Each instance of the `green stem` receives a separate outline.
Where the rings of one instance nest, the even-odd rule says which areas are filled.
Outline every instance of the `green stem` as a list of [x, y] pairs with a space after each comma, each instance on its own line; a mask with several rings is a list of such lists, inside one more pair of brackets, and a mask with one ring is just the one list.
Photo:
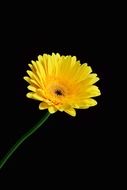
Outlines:
[[47, 114], [46, 112], [46, 115], [34, 126], [27, 132], [22, 136], [17, 141], [12, 147], [5, 155], [0, 161], [0, 169], [2, 169], [2, 168], [7, 161], [11, 156], [23, 142], [35, 132], [38, 130], [36, 129], [39, 129], [49, 117], [50, 115], [49, 111]]

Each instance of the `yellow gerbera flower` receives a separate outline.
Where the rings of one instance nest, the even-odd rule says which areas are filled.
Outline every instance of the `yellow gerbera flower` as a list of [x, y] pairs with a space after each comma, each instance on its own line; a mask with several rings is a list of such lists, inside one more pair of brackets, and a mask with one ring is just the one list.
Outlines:
[[91, 97], [100, 96], [100, 91], [97, 86], [92, 84], [96, 83], [99, 79], [96, 74], [91, 74], [92, 70], [90, 66], [87, 65], [87, 63], [82, 64], [77, 60], [75, 56], [60, 56], [60, 54], [56, 54], [52, 53], [52, 55], [44, 54], [38, 56], [38, 61], [32, 61], [32, 64], [28, 64], [31, 70], [26, 71], [29, 76], [23, 78], [30, 84], [28, 88], [31, 92], [27, 93], [27, 97], [41, 101], [39, 105], [40, 110], [48, 109], [49, 113], [54, 113], [59, 110], [60, 111], [64, 111], [72, 116], [76, 116], [76, 112], [75, 109], [85, 109], [95, 105], [98, 103]]
[[82, 64], [77, 60], [75, 56], [60, 56], [60, 54], [53, 54], [51, 55], [43, 54], [43, 56], [39, 55], [38, 57], [38, 61], [32, 61], [32, 64], [29, 64], [30, 69], [32, 69], [27, 71], [28, 75], [30, 75], [23, 78], [30, 84], [28, 88], [31, 92], [27, 93], [27, 97], [41, 101], [39, 105], [40, 110], [48, 109], [48, 111], [43, 118], [20, 138], [17, 141], [5, 155], [0, 161], [0, 170], [4, 166], [7, 161], [24, 141], [39, 129], [45, 122], [49, 117], [50, 113], [54, 113], [58, 110], [60, 111], [64, 111], [72, 116], [76, 116], [76, 112], [75, 109], [85, 109], [95, 105], [98, 103], [91, 97], [100, 96], [100, 91], [97, 86], [92, 84], [96, 83], [99, 79], [96, 74], [92, 74], [92, 69], [86, 63]]

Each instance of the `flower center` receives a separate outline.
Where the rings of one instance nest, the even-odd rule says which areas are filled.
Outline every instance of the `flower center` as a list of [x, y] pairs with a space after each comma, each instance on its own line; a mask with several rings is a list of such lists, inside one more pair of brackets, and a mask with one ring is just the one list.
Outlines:
[[48, 100], [52, 102], [52, 103], [56, 105], [60, 104], [64, 104], [63, 103], [68, 95], [69, 90], [68, 88], [68, 84], [62, 81], [51, 78], [48, 83], [46, 90], [46, 96]]
[[56, 88], [55, 93], [57, 96], [64, 96], [63, 92], [61, 91], [63, 90], [57, 89]]

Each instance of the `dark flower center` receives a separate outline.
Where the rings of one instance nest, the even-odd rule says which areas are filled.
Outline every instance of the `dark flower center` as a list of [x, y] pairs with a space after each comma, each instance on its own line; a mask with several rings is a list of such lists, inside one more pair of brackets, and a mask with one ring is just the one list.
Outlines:
[[63, 94], [61, 90], [55, 90], [55, 94], [58, 96], [62, 96]]

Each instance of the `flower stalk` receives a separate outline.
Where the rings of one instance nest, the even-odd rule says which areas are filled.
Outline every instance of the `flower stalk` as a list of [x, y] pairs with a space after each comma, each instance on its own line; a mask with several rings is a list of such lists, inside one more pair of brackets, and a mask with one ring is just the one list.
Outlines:
[[45, 122], [49, 117], [51, 114], [48, 112], [47, 112], [44, 117], [42, 117], [40, 121], [28, 131], [22, 136], [17, 141], [12, 147], [5, 155], [0, 161], [0, 169], [2, 169], [2, 168], [8, 160], [18, 148], [23, 142], [40, 128]]

